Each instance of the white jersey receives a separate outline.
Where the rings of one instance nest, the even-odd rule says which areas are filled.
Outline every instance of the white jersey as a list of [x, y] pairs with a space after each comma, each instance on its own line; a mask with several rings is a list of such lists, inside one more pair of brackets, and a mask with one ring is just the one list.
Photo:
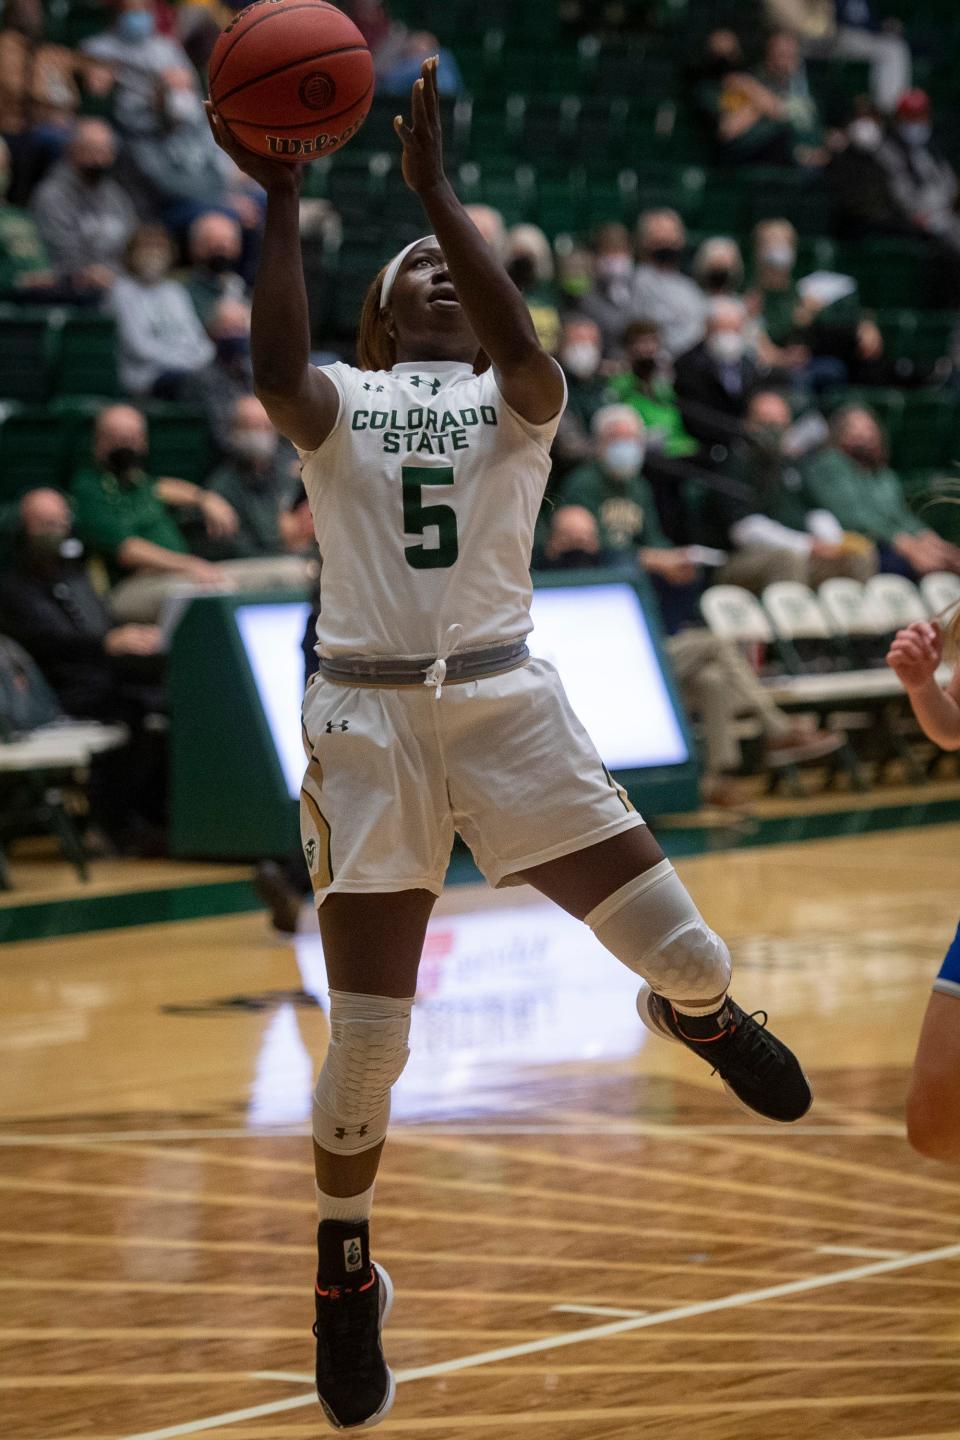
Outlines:
[[529, 565], [537, 516], [550, 470], [549, 452], [562, 412], [544, 425], [529, 424], [505, 403], [492, 369], [478, 376], [466, 362], [399, 363], [390, 371], [364, 371], [339, 363], [322, 369], [340, 392], [340, 407], [333, 431], [317, 450], [301, 453], [302, 472], [323, 563], [322, 608], [317, 628], [320, 655], [435, 656], [450, 625], [461, 625], [460, 650], [524, 637], [531, 630]]

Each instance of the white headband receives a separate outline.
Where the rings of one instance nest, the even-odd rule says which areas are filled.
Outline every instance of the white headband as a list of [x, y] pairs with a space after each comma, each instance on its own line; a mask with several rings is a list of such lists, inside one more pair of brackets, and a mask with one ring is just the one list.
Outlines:
[[391, 292], [403, 262], [412, 251], [422, 245], [429, 243], [437, 244], [436, 235], [429, 235], [420, 238], [407, 245], [390, 263], [385, 274], [382, 287], [380, 303], [381, 312], [387, 308]]

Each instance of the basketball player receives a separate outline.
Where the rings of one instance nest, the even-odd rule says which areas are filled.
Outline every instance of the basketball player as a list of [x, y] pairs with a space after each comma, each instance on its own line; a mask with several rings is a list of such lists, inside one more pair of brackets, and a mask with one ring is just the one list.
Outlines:
[[589, 925], [603, 945], [647, 982], [638, 1001], [646, 1025], [701, 1057], [744, 1105], [770, 1120], [796, 1121], [812, 1103], [808, 1083], [792, 1052], [727, 997], [731, 961], [725, 943], [706, 925], [647, 827], [607, 771], [567, 701], [554, 668], [528, 655], [531, 545], [565, 393], [562, 371], [540, 347], [524, 301], [460, 204], [444, 173], [435, 60], [427, 60], [412, 93], [412, 122], [396, 121], [406, 182], [420, 198], [433, 233], [403, 249], [370, 286], [359, 325], [359, 366], [310, 367], [306, 300], [298, 239], [298, 170], [246, 154], [211, 114], [218, 141], [268, 192], [266, 227], [253, 304], [252, 351], [257, 391], [276, 425], [298, 447], [324, 565], [318, 637], [320, 668], [305, 697], [303, 716], [308, 765], [301, 798], [302, 837], [316, 895], [329, 982], [331, 1041], [316, 1089], [314, 1117], [319, 1259], [316, 1289], [317, 1389], [326, 1416], [337, 1429], [376, 1425], [392, 1405], [394, 1381], [382, 1355], [380, 1330], [390, 1304], [390, 1278], [369, 1256], [368, 1228], [374, 1181], [387, 1128], [391, 1088], [403, 1070], [421, 950], [429, 917], [442, 887], [455, 828], [462, 834], [491, 884], [529, 883]]
[[[923, 1023], [907, 1103], [907, 1135], [915, 1150], [931, 1158], [960, 1162], [960, 928], [934, 982]], [[943, 690], [935, 677], [944, 655], [944, 645], [956, 652], [960, 637], [960, 609], [956, 609], [946, 623], [947, 636], [938, 621], [913, 624], [897, 634], [886, 659], [906, 689], [914, 713], [925, 734], [944, 750], [960, 750], [960, 667]]]

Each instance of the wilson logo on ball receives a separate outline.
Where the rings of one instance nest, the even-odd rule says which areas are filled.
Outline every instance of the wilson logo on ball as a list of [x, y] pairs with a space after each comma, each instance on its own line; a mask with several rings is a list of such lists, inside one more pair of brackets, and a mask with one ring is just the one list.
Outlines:
[[329, 73], [317, 71], [308, 76], [301, 82], [298, 92], [301, 103], [307, 108], [322, 111], [329, 109], [336, 95], [336, 85]]
[[303, 139], [287, 136], [266, 135], [265, 138], [269, 153], [281, 157], [301, 156], [306, 157], [320, 155], [330, 148], [344, 144], [359, 130], [362, 120], [348, 127], [338, 135], [323, 133]]

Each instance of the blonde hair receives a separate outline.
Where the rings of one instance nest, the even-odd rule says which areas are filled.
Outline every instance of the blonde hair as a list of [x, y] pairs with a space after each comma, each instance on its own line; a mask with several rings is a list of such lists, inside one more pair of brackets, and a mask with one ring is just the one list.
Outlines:
[[[388, 266], [384, 265], [379, 271], [368, 289], [362, 306], [357, 338], [357, 360], [360, 369], [370, 371], [390, 371], [396, 363], [396, 339], [389, 331], [381, 306], [382, 289]], [[489, 368], [490, 362], [485, 353], [479, 349], [474, 364], [474, 373], [481, 374]]]

